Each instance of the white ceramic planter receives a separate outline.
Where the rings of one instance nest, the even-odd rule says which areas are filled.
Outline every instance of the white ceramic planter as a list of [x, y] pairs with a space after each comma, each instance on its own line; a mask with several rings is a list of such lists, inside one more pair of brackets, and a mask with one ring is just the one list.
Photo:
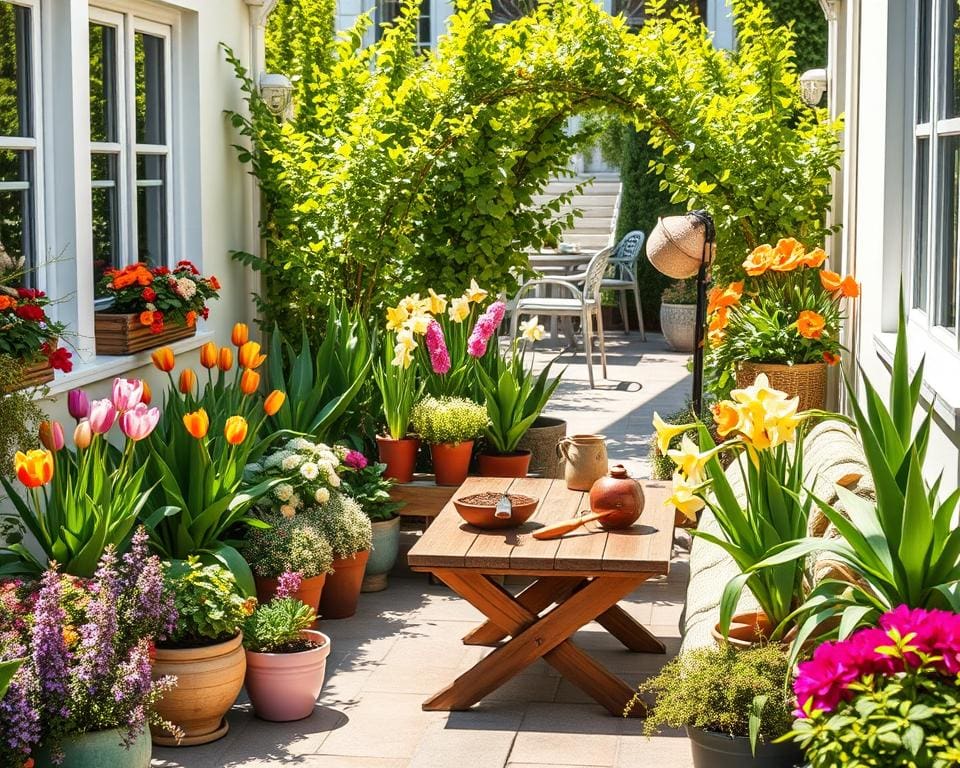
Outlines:
[[660, 310], [661, 329], [666, 340], [671, 349], [680, 352], [693, 352], [695, 345], [696, 305], [662, 303]]

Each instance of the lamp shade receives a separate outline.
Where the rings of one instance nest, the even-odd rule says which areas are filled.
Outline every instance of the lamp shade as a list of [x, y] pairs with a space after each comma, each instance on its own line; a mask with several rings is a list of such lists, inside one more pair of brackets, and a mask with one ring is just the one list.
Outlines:
[[708, 262], [712, 259], [715, 247], [712, 243], [708, 254], [705, 254], [706, 232], [706, 222], [691, 213], [660, 218], [647, 240], [646, 251], [650, 263], [661, 273], [675, 279], [686, 279], [696, 275], [704, 259]]

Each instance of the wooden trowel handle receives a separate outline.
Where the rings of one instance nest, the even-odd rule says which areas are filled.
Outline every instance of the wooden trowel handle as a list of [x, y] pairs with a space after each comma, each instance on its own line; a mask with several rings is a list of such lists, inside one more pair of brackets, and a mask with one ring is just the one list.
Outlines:
[[558, 538], [588, 523], [602, 518], [610, 514], [614, 509], [602, 512], [595, 512], [556, 523], [537, 530], [532, 533], [533, 538], [540, 540], [545, 540]]

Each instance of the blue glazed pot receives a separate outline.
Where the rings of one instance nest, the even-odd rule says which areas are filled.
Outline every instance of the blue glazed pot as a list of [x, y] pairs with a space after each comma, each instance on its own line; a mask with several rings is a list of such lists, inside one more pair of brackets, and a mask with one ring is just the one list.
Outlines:
[[[145, 728], [128, 751], [122, 744], [124, 733], [121, 729], [104, 730], [72, 735], [65, 738], [60, 746], [65, 758], [58, 768], [149, 768], [152, 754], [152, 744], [149, 731]], [[42, 746], [35, 757], [36, 768], [55, 768], [48, 750]]]
[[398, 556], [400, 525], [400, 516], [388, 520], [372, 522], [373, 538], [372, 549], [366, 566], [362, 588], [362, 592], [373, 592], [385, 590], [387, 586], [387, 576], [392, 569]]

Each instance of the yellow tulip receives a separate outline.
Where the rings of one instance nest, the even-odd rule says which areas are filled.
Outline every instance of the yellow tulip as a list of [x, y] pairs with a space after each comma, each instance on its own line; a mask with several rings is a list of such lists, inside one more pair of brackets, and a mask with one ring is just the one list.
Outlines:
[[691, 482], [698, 483], [703, 481], [703, 469], [712, 454], [708, 452], [701, 454], [697, 445], [685, 434], [681, 441], [680, 449], [668, 450], [666, 454], [674, 463], [685, 478]]
[[695, 427], [692, 423], [677, 425], [672, 425], [665, 423], [656, 411], [653, 417], [653, 425], [657, 434], [657, 443], [659, 451], [662, 455], [666, 455], [671, 442], [675, 437], [684, 433]]
[[400, 329], [409, 317], [409, 312], [402, 306], [387, 309], [387, 330], [393, 331]]
[[448, 314], [451, 320], [456, 323], [462, 323], [470, 314], [469, 300], [465, 297], [459, 297], [452, 300], [448, 309]]
[[679, 473], [675, 473], [673, 477], [673, 494], [668, 498], [666, 503], [674, 507], [692, 521], [696, 521], [696, 513], [705, 507], [705, 503], [697, 494], [701, 486], [690, 483]]
[[53, 454], [48, 450], [35, 449], [25, 452], [17, 451], [14, 458], [15, 473], [22, 484], [28, 488], [37, 488], [50, 482], [54, 472], [54, 463]]
[[488, 295], [488, 291], [480, 288], [475, 279], [471, 279], [471, 283], [464, 296], [469, 302], [478, 303], [484, 300]]
[[232, 415], [226, 421], [224, 431], [225, 438], [230, 445], [238, 445], [244, 441], [247, 435], [248, 429], [248, 425], [247, 421], [244, 417], [237, 415]]

